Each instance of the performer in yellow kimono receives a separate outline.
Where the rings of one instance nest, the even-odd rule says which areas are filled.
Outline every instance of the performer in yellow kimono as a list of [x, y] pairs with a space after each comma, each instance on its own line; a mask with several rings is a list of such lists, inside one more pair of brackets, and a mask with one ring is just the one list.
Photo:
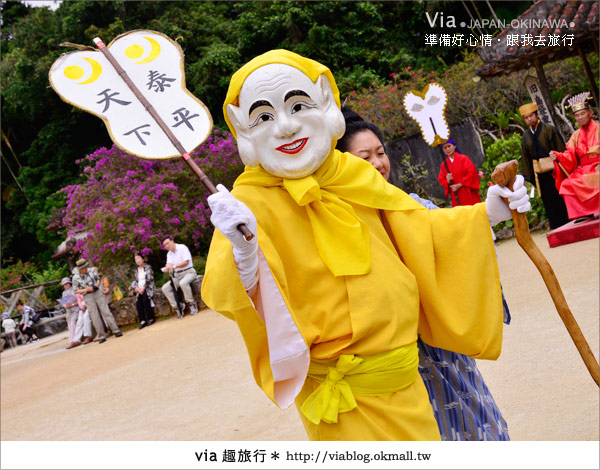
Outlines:
[[[440, 440], [440, 435], [422, 382], [417, 372], [417, 332], [430, 344], [480, 358], [496, 359], [500, 353], [503, 317], [499, 278], [490, 224], [510, 218], [510, 212], [500, 196], [509, 198], [512, 208], [524, 212], [530, 207], [520, 175], [512, 191], [495, 186], [489, 189], [487, 203], [431, 212], [389, 183], [366, 161], [335, 149], [335, 142], [345, 132], [337, 87], [328, 67], [285, 50], [274, 50], [255, 58], [233, 75], [224, 106], [225, 117], [238, 142], [239, 153], [246, 166], [230, 194], [222, 185], [209, 199], [215, 231], [208, 257], [201, 295], [209, 307], [237, 322], [246, 344], [256, 382], [279, 407], [286, 408], [295, 402], [311, 440]], [[236, 228], [243, 222], [257, 236], [248, 243]]]

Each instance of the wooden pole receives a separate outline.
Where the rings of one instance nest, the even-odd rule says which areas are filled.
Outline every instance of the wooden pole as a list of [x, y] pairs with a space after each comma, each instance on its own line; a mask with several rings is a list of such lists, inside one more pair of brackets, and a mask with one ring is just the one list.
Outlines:
[[599, 95], [599, 91], [595, 79], [588, 61], [586, 56], [580, 46], [578, 44], [577, 49], [578, 53], [583, 64], [586, 75], [590, 83], [591, 91], [595, 101], [597, 107], [600, 107]]
[[545, 102], [554, 123], [554, 126], [560, 134], [565, 142], [568, 140], [563, 134], [560, 128], [559, 124], [559, 120], [556, 114], [549, 90], [549, 86], [544, 72], [543, 66], [539, 58], [535, 58], [534, 63], [537, 77], [538, 77], [543, 98]]
[[[446, 159], [446, 157], [443, 151], [443, 143], [441, 148], [440, 148], [442, 156], [442, 162], [444, 165], [447, 171], [447, 173], [451, 175], [451, 173], [448, 165]], [[450, 186], [454, 184], [453, 180], [452, 176], [449, 182], [449, 186], [450, 193], [454, 194], [455, 197], [458, 205], [461, 205], [459, 198], [458, 193], [454, 191], [450, 188]], [[429, 119], [435, 136], [436, 134], [437, 136], [437, 131], [435, 127], [435, 125], [431, 117]]]
[[[449, 182], [448, 181], [450, 192], [455, 196], [457, 203], [457, 205], [461, 205], [459, 198], [458, 193], [451, 188], [451, 187], [454, 183], [452, 176]], [[447, 174], [451, 174], [449, 167], [447, 163], [446, 157], [444, 153], [442, 147], [442, 161], [447, 171]]]
[[488, 7], [492, 13], [495, 20], [498, 25], [499, 21], [499, 20], [492, 6], [489, 1], [490, 0], [485, 0]]
[[[207, 189], [212, 194], [216, 193], [217, 189], [207, 175], [199, 168], [173, 133], [154, 108], [131, 80], [125, 71], [111, 53], [100, 38], [94, 38], [94, 42], [134, 94], [163, 131], [180, 154], [188, 166], [197, 176], [200, 181]], [[247, 228], [245, 224], [240, 224], [237, 227], [247, 241], [250, 241], [254, 236]]]
[[[532, 239], [526, 215], [515, 210], [511, 210], [517, 241], [521, 247], [534, 263], [541, 275], [551, 296], [558, 313], [574, 343], [589, 372], [596, 384], [600, 387], [600, 367], [583, 334], [578, 324], [570, 310], [562, 292], [560, 285], [551, 266], [539, 248]], [[518, 170], [518, 163], [516, 159], [498, 165], [492, 174], [493, 181], [500, 186], [505, 186], [511, 190]]]

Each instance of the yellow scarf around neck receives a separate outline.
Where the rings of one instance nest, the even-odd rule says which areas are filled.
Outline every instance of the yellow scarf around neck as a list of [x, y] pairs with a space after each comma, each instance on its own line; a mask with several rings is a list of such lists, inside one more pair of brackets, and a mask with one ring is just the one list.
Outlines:
[[283, 187], [298, 205], [306, 208], [320, 257], [334, 276], [359, 275], [368, 273], [371, 267], [369, 233], [368, 227], [356, 214], [351, 204], [356, 204], [377, 209], [388, 210], [426, 209], [401, 190], [390, 184], [366, 161], [350, 154], [333, 150], [318, 170], [309, 176], [297, 179], [287, 179], [271, 175], [261, 167], [247, 167], [234, 183], [234, 187], [241, 185], [253, 185], [265, 187]]

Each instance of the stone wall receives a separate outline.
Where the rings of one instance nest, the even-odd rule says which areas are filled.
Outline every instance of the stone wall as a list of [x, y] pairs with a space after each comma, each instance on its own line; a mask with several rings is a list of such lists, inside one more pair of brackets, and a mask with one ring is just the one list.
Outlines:
[[[405, 188], [402, 181], [400, 171], [400, 162], [404, 154], [409, 155], [412, 165], [421, 164], [428, 170], [428, 176], [425, 185], [429, 195], [444, 200], [444, 191], [437, 179], [444, 157], [442, 146], [430, 147], [419, 134], [391, 141], [387, 144], [388, 154], [391, 164], [390, 182], [404, 190]], [[473, 123], [469, 118], [456, 123], [449, 125], [451, 136], [457, 143], [460, 153], [467, 155], [479, 170], [485, 159], [484, 151], [480, 136], [477, 132]]]
[[[119, 326], [123, 326], [133, 324], [138, 322], [137, 310], [135, 305], [136, 297], [126, 297], [119, 301], [114, 301], [109, 304], [111, 310]], [[155, 304], [155, 313], [156, 317], [163, 316], [168, 316], [174, 314], [168, 302], [161, 289], [158, 285], [153, 299]], [[191, 284], [193, 295], [198, 304], [199, 309], [207, 307], [202, 300], [201, 295], [201, 285], [203, 276], [198, 276]], [[189, 308], [186, 307], [185, 313], [189, 315]]]
[[[119, 301], [110, 302], [109, 306], [119, 326], [124, 326], [134, 324], [138, 322], [137, 310], [135, 304], [135, 296], [126, 297]], [[62, 314], [51, 317], [44, 317], [34, 325], [36, 335], [40, 338], [42, 338], [67, 330], [66, 314]], [[174, 314], [169, 304], [160, 287], [158, 287], [153, 298], [155, 305], [155, 312], [156, 316], [168, 316]], [[191, 285], [195, 300], [198, 302], [199, 310], [206, 307], [201, 297], [201, 285], [203, 276], [198, 276]], [[189, 308], [186, 307], [185, 313], [189, 315]], [[3, 348], [9, 348], [8, 343], [5, 343]], [[0, 339], [4, 340], [5, 335], [3, 332]], [[19, 332], [17, 336], [22, 336]]]
[[41, 338], [55, 334], [68, 329], [66, 318], [66, 314], [62, 314], [51, 317], [45, 317], [41, 319], [34, 325], [36, 336]]

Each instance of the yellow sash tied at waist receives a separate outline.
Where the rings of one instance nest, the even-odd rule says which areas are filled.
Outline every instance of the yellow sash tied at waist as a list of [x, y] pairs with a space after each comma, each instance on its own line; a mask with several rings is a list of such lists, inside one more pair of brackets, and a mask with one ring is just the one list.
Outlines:
[[342, 355], [336, 360], [327, 361], [311, 360], [308, 372], [308, 376], [321, 384], [308, 397], [301, 406], [301, 411], [312, 423], [317, 424], [321, 421], [328, 423], [337, 423], [339, 413], [350, 411], [357, 406], [354, 395], [371, 396], [378, 396], [399, 391], [412, 384], [417, 375], [418, 357], [417, 342], [391, 351], [368, 356]]

